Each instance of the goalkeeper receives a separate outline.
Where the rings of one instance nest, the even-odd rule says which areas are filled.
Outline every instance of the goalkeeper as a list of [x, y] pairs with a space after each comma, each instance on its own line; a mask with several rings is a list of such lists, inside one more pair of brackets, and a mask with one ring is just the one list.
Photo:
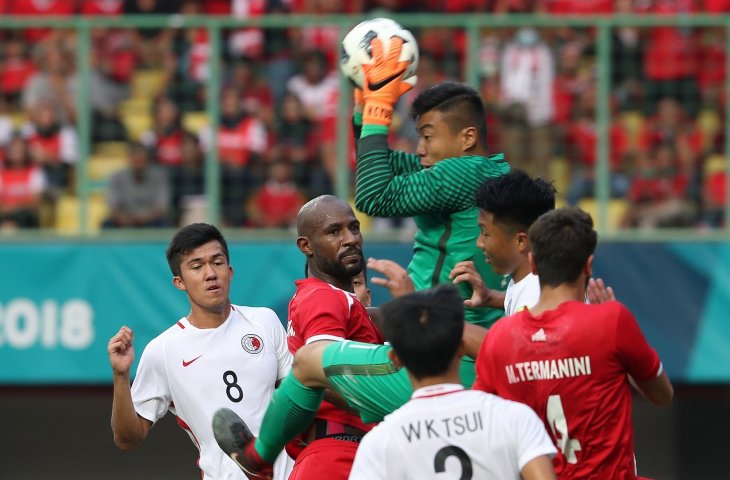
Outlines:
[[[415, 238], [413, 256], [407, 270], [417, 291], [452, 282], [448, 276], [456, 264], [463, 261], [472, 261], [490, 291], [503, 290], [502, 277], [495, 274], [476, 245], [479, 232], [475, 202], [477, 188], [486, 180], [506, 173], [510, 169], [502, 154], [487, 156], [485, 111], [479, 94], [469, 86], [451, 82], [441, 83], [425, 90], [414, 100], [411, 109], [419, 137], [416, 154], [390, 150], [387, 139], [394, 106], [400, 96], [412, 88], [415, 79], [402, 80], [408, 62], [399, 60], [403, 39], [392, 37], [388, 52], [384, 51], [380, 38], [371, 41], [373, 64], [363, 66], [365, 77], [362, 91], [355, 90], [354, 130], [357, 142], [357, 157], [355, 207], [368, 215], [383, 217], [413, 217], [418, 228]], [[502, 296], [495, 296], [494, 302], [486, 302], [496, 308], [466, 308], [466, 318], [468, 322], [487, 327], [502, 316]], [[463, 384], [470, 387], [474, 379], [473, 359], [462, 360], [460, 372]], [[463, 299], [470, 299], [472, 292], [465, 282], [458, 285]]]

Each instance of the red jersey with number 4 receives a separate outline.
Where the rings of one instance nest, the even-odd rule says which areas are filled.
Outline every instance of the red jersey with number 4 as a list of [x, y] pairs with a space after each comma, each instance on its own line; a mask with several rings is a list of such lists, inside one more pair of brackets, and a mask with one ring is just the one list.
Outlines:
[[608, 479], [617, 480], [636, 479], [632, 418], [632, 395], [627, 374], [640, 381], [650, 380], [661, 374], [662, 366], [657, 353], [647, 342], [632, 314], [619, 302], [590, 305], [578, 302], [565, 302], [556, 309], [534, 316], [526, 310], [500, 320], [491, 328], [481, 348], [476, 363], [477, 378], [474, 388], [527, 404], [540, 416], [559, 451], [555, 459], [556, 472], [559, 479]]
[[[367, 311], [354, 294], [335, 287], [317, 278], [308, 278], [295, 282], [297, 290], [289, 305], [288, 334], [288, 345], [292, 355], [305, 344], [320, 340], [354, 340], [360, 342], [382, 344], [385, 340], [368, 315]], [[331, 403], [324, 401], [316, 417], [348, 425], [368, 431], [373, 425], [364, 424], [359, 417], [336, 408]]]

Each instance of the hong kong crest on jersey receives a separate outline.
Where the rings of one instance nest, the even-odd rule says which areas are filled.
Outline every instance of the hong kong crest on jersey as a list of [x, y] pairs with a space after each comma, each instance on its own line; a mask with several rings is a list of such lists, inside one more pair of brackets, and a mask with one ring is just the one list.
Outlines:
[[263, 349], [263, 342], [261, 338], [257, 335], [253, 334], [248, 334], [243, 336], [241, 342], [243, 349], [249, 353], [254, 354], [260, 353]]

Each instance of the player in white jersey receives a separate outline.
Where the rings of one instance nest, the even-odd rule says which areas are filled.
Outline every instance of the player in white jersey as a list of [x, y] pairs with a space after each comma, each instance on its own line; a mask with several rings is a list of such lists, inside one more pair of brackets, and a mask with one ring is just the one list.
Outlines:
[[[277, 382], [289, 372], [292, 358], [287, 346], [286, 333], [277, 315], [271, 309], [237, 306], [230, 303], [229, 292], [232, 273], [226, 241], [214, 225], [194, 224], [181, 229], [172, 240], [166, 253], [175, 286], [186, 293], [191, 307], [190, 313], [151, 341], [143, 351], [134, 382], [130, 389], [130, 369], [134, 360], [133, 331], [125, 326], [109, 340], [108, 351], [113, 371], [114, 399], [112, 414], [112, 428], [116, 445], [125, 450], [142, 444], [153, 424], [170, 411], [200, 451], [199, 465], [206, 480], [246, 479], [240, 469], [217, 445], [211, 427], [211, 420], [216, 409], [227, 407], [237, 412], [254, 430], [258, 429]], [[287, 479], [292, 464], [286, 454], [281, 454], [275, 466], [276, 479]]]
[[[479, 209], [479, 221], [480, 235], [477, 240], [477, 245], [484, 253], [496, 273], [510, 275], [511, 279], [505, 292], [488, 289], [471, 261], [459, 262], [450, 273], [454, 283], [470, 282], [473, 292], [472, 298], [464, 302], [468, 306], [504, 307], [506, 317], [535, 305], [539, 299], [540, 289], [538, 276], [531, 272], [529, 260], [530, 247], [527, 232], [530, 226], [543, 214], [555, 208], [555, 188], [548, 182], [540, 178], [531, 179], [524, 171], [514, 170], [506, 174], [486, 181], [478, 190], [476, 202]], [[601, 279], [589, 279], [586, 301], [595, 304], [615, 299], [613, 290], [605, 285]]]
[[483, 252], [496, 273], [512, 277], [505, 293], [487, 289], [471, 262], [459, 262], [450, 273], [454, 283], [469, 282], [472, 286], [474, 294], [467, 304], [504, 307], [506, 317], [537, 302], [540, 292], [538, 278], [531, 273], [528, 258], [530, 249], [527, 231], [530, 225], [542, 214], [555, 208], [555, 196], [556, 190], [553, 185], [540, 178], [532, 179], [524, 171], [514, 170], [504, 175], [488, 180], [481, 185], [477, 193], [476, 203], [479, 208], [479, 220], [480, 235], [477, 240], [477, 245]]
[[463, 353], [462, 335], [464, 326], [463, 301], [454, 287], [443, 287], [409, 294], [398, 298], [383, 306], [381, 311], [385, 336], [392, 346], [390, 356], [395, 365], [405, 367], [414, 390], [411, 400], [388, 416], [361, 441], [349, 480], [386, 480], [445, 478], [543, 480], [555, 478], [551, 459], [556, 450], [537, 415], [527, 406], [478, 391], [464, 390], [459, 381], [459, 361]]

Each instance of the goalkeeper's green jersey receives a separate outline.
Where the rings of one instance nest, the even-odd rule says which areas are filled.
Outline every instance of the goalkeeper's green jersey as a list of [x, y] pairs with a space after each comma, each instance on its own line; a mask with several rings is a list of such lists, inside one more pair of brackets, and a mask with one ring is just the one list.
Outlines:
[[[485, 180], [507, 173], [510, 168], [502, 154], [489, 156], [463, 156], [441, 160], [429, 168], [421, 167], [418, 155], [389, 150], [386, 135], [378, 133], [369, 134], [373, 129], [368, 128], [358, 142], [355, 206], [368, 215], [383, 217], [414, 217], [418, 230], [415, 236], [413, 258], [407, 268], [417, 290], [429, 288], [442, 283], [451, 283], [449, 275], [456, 263], [471, 259], [489, 288], [503, 290], [503, 277], [495, 274], [476, 245], [479, 233], [477, 208], [475, 202], [477, 189]], [[487, 308], [466, 308], [466, 317], [469, 322], [488, 327], [504, 314], [502, 310]], [[471, 287], [463, 281], [459, 288], [464, 299], [471, 296]]]

